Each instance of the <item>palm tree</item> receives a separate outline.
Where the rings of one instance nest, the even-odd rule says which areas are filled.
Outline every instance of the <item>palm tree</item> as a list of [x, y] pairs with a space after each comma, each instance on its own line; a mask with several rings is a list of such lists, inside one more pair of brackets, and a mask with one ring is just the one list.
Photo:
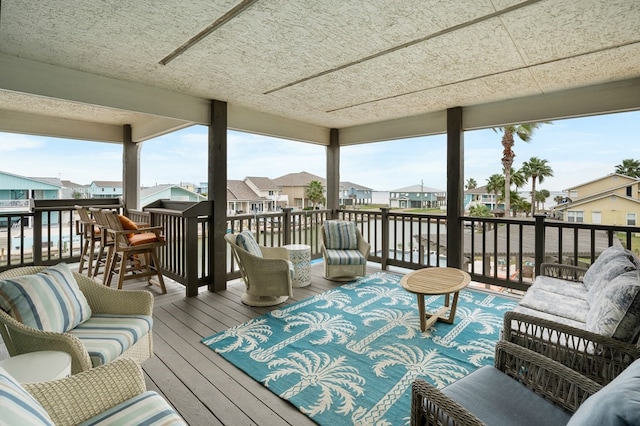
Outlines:
[[532, 183], [531, 198], [531, 214], [535, 215], [535, 204], [536, 184], [536, 180], [541, 183], [543, 182], [545, 177], [553, 177], [553, 170], [548, 164], [548, 160], [535, 157], [531, 157], [529, 161], [523, 163], [522, 169], [524, 174], [527, 179], [531, 178]]
[[561, 195], [558, 195], [554, 197], [554, 202], [557, 204], [559, 204], [563, 202], [565, 198]]
[[473, 217], [489, 217], [491, 216], [491, 212], [489, 208], [485, 205], [479, 204], [478, 205], [474, 205], [469, 208], [469, 215]]
[[514, 145], [514, 135], [517, 135], [519, 139], [525, 142], [529, 142], [532, 138], [534, 131], [546, 122], [540, 123], [531, 123], [511, 125], [493, 129], [494, 131], [503, 133], [502, 140], [503, 151], [502, 164], [505, 171], [505, 211], [510, 212], [510, 198], [511, 176], [510, 174], [515, 154], [512, 149]]
[[495, 203], [494, 210], [497, 210], [498, 202], [499, 198], [499, 194], [504, 191], [504, 176], [499, 174], [492, 174], [487, 180], [487, 189], [490, 193], [494, 193], [495, 197]]
[[309, 200], [315, 206], [324, 202], [324, 190], [323, 186], [321, 182], [316, 180], [312, 180], [308, 185], [306, 189], [306, 196]]
[[616, 166], [615, 172], [621, 174], [631, 177], [640, 178], [640, 161], [632, 159], [623, 159], [621, 164]]
[[473, 189], [477, 188], [477, 183], [475, 179], [471, 178], [470, 177], [467, 181], [466, 186], [465, 184], [466, 189]]
[[544, 207], [544, 203], [546, 202], [546, 199], [550, 196], [550, 192], [547, 189], [543, 189], [539, 191], [536, 191], [535, 198], [537, 205], [538, 210], [540, 210], [540, 205], [541, 203]]

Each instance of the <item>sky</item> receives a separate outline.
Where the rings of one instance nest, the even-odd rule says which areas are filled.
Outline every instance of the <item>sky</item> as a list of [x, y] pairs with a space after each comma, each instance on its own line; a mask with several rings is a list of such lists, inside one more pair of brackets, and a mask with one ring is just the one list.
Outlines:
[[[519, 168], [532, 157], [546, 159], [554, 175], [537, 184], [537, 190], [560, 191], [614, 172], [617, 165], [627, 158], [640, 159], [640, 141], [638, 135], [640, 124], [640, 111], [571, 119], [557, 120], [538, 128], [529, 144], [516, 139], [514, 168]], [[416, 185], [446, 190], [446, 135], [432, 136], [342, 147], [340, 157], [340, 179], [381, 191], [388, 191]], [[122, 181], [122, 150], [121, 145], [4, 133], [0, 133], [0, 171], [30, 177], [55, 177], [81, 184], [89, 184], [93, 181]], [[288, 174], [305, 171], [322, 177], [326, 175], [325, 147], [317, 145], [230, 131], [228, 137], [228, 178], [241, 180], [248, 176], [275, 178]], [[195, 126], [144, 142], [141, 152], [141, 182], [144, 187], [158, 184], [189, 182], [197, 185], [207, 180], [207, 127]], [[465, 182], [472, 177], [480, 186], [485, 185], [489, 175], [502, 172], [501, 159], [502, 155], [501, 134], [487, 129], [465, 132]], [[528, 184], [520, 190], [530, 190]]]

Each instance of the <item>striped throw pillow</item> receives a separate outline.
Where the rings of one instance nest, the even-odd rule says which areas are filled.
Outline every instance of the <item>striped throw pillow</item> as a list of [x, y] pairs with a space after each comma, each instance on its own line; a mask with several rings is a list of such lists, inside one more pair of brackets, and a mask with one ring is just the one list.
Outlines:
[[262, 252], [252, 233], [246, 230], [238, 234], [236, 238], [236, 244], [242, 248], [246, 251], [255, 256], [262, 257]]
[[35, 398], [28, 393], [8, 372], [0, 367], [0, 424], [9, 426], [38, 425], [54, 425], [54, 423], [48, 414]]
[[63, 263], [46, 269], [39, 273], [7, 279], [0, 281], [0, 307], [19, 322], [39, 330], [59, 333], [67, 332], [88, 319], [91, 315], [91, 309], [84, 295], [80, 290], [67, 264]]
[[323, 223], [324, 229], [324, 241], [326, 249], [340, 249], [345, 250], [347, 249], [354, 250], [358, 249], [356, 226], [354, 222], [344, 221], [326, 221]]

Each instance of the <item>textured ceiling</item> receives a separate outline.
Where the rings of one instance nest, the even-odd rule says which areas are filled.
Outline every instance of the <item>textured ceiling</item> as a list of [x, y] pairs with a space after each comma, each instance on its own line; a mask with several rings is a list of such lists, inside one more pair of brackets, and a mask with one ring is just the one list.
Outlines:
[[[46, 2], [39, 0], [4, 0], [0, 10], [0, 59], [13, 66], [0, 68], [0, 111], [13, 112], [18, 117], [36, 115], [112, 125], [133, 124], [149, 130], [138, 139], [187, 124], [206, 121], [197, 112], [189, 113], [177, 106], [161, 108], [163, 102], [169, 105], [173, 92], [181, 101], [214, 99], [229, 102], [232, 128], [261, 131], [258, 116], [320, 129], [345, 129], [442, 111], [455, 106], [470, 107], [578, 88], [640, 78], [640, 0], [542, 0], [538, 1], [494, 0], [380, 0], [358, 1], [330, 0], [191, 0], [183, 3], [172, 0], [61, 0]], [[165, 65], [161, 60], [235, 7], [247, 3], [247, 7]], [[118, 88], [132, 100], [120, 102], [110, 87]], [[165, 124], [154, 127], [153, 120], [165, 120]], [[0, 128], [15, 130], [0, 120]], [[15, 70], [27, 69], [24, 75], [16, 75]], [[299, 132], [290, 138], [304, 139]]]

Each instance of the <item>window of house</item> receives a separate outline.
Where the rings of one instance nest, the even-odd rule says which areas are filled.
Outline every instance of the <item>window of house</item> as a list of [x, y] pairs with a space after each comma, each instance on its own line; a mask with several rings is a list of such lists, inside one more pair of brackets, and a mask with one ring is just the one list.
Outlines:
[[578, 192], [575, 190], [573, 190], [569, 192], [569, 197], [573, 199], [577, 198], [578, 196]]
[[601, 212], [599, 211], [593, 211], [592, 214], [592, 223], [595, 224], [601, 224]]
[[632, 186], [627, 186], [626, 189], [626, 196], [631, 197], [632, 195]]
[[274, 192], [275, 191], [272, 190], [268, 191], [268, 195], [272, 196], [273, 194], [274, 196]]
[[567, 217], [567, 221], [569, 222], [582, 223], [584, 222], [584, 212], [582, 211], [568, 211]]
[[636, 213], [627, 213], [627, 225], [630, 226], [636, 226]]

